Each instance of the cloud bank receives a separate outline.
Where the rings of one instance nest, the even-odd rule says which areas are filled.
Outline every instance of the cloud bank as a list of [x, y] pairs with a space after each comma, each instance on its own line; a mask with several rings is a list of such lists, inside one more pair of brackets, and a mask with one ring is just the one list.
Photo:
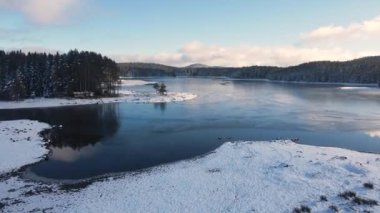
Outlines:
[[175, 52], [167, 52], [151, 55], [118, 55], [110, 56], [119, 62], [149, 62], [158, 63], [176, 66], [184, 66], [195, 63], [200, 63], [215, 66], [235, 66], [239, 67], [243, 66], [262, 65], [287, 66], [294, 65], [310, 61], [330, 60], [337, 61], [350, 60], [356, 58], [373, 55], [380, 55], [380, 45], [375, 45], [380, 42], [380, 16], [372, 19], [350, 24], [347, 26], [331, 25], [318, 28], [309, 32], [301, 33], [296, 44], [292, 45], [276, 46], [248, 46], [226, 47], [219, 45], [213, 45], [202, 43], [198, 41], [189, 42]]
[[321, 27], [309, 32], [301, 34], [301, 38], [306, 41], [311, 42], [329, 41], [352, 40], [366, 39], [377, 38], [380, 36], [380, 16], [379, 16], [372, 19], [363, 21], [361, 22], [353, 23], [347, 26], [339, 26], [333, 25]]
[[154, 55], [118, 55], [110, 56], [119, 62], [149, 62], [158, 63], [176, 66], [184, 66], [195, 63], [200, 63], [215, 66], [235, 66], [239, 67], [243, 66], [260, 65], [289, 66], [309, 61], [330, 60], [349, 60], [355, 58], [371, 55], [380, 54], [380, 52], [372, 52], [368, 51], [358, 52], [337, 48], [324, 49], [316, 48], [293, 46], [265, 47], [255, 46], [233, 47], [224, 47], [216, 45], [209, 45], [195, 41], [187, 44], [174, 53], [161, 53]]
[[22, 13], [27, 19], [27, 20], [37, 24], [44, 25], [48, 25], [53, 24], [60, 23], [66, 20], [66, 18], [79, 3], [81, 1], [75, 0], [0, 0], [0, 8], [10, 9]]

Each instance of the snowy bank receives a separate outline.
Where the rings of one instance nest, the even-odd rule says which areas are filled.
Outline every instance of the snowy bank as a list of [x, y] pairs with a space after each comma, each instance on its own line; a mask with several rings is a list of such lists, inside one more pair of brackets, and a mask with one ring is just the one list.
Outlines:
[[48, 124], [35, 121], [27, 120], [15, 120], [13, 121], [0, 121], [0, 174], [2, 173], [9, 172], [22, 166], [36, 162], [41, 160], [41, 157], [49, 151], [44, 147], [43, 139], [37, 134], [44, 129], [51, 128]]
[[375, 91], [379, 91], [380, 93], [380, 89], [377, 87], [356, 87], [350, 86], [347, 86], [343, 87], [339, 87], [339, 89], [344, 90], [366, 90]]
[[131, 102], [135, 103], [154, 103], [173, 102], [177, 102], [189, 100], [193, 99], [197, 97], [195, 94], [187, 93], [174, 93], [170, 92], [165, 96], [160, 96], [155, 93], [137, 93], [132, 91], [126, 90], [122, 90], [119, 97], [102, 98], [92, 99], [75, 99], [53, 98], [43, 98], [27, 99], [20, 101], [0, 101], [0, 109], [9, 109], [30, 108], [53, 107], [94, 104], [113, 103]]
[[150, 85], [154, 84], [157, 82], [151, 81], [140, 80], [130, 79], [124, 79], [120, 82], [121, 84], [119, 85], [124, 86], [133, 86]]
[[[362, 200], [367, 200], [373, 203], [380, 200], [380, 155], [363, 153], [336, 148], [330, 148], [301, 145], [288, 141], [279, 141], [275, 142], [244, 142], [226, 143], [214, 152], [202, 157], [153, 168], [147, 171], [135, 173], [128, 173], [120, 178], [108, 178], [101, 182], [96, 182], [86, 188], [73, 192], [61, 191], [56, 185], [48, 189], [44, 186], [37, 184], [27, 187], [20, 187], [22, 180], [16, 178], [12, 178], [0, 183], [0, 202], [3, 202], [5, 212], [23, 212], [33, 210], [49, 210], [55, 212], [230, 212], [292, 212], [294, 208], [304, 205], [313, 212], [332, 212], [329, 206], [335, 206], [341, 212], [361, 212], [368, 210], [375, 212], [380, 212], [379, 206], [366, 203]], [[357, 194], [348, 196], [338, 195], [349, 190]], [[363, 187], [363, 183], [371, 183], [375, 188]], [[11, 203], [18, 200], [22, 202]]]

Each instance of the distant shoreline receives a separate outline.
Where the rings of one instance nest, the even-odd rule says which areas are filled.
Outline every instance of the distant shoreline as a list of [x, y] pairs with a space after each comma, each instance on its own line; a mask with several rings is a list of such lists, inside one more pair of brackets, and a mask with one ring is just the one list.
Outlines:
[[234, 79], [232, 80], [237, 80], [246, 81], [244, 80], [251, 81], [258, 81], [274, 83], [279, 83], [300, 84], [304, 84], [323, 85], [333, 85], [350, 86], [360, 86], [373, 87], [377, 88], [378, 86], [377, 84], [373, 83], [352, 83], [334, 82], [315, 82], [297, 81], [283, 81], [264, 79]]
[[195, 77], [228, 77], [234, 79], [250, 79], [276, 82], [315, 83], [332, 84], [363, 85], [379, 85], [380, 81], [380, 56], [374, 56], [372, 57], [366, 57], [344, 62], [322, 61], [310, 62], [288, 67], [264, 66], [234, 67], [173, 67], [159, 64], [139, 63], [118, 63], [121, 76], [141, 77], [162, 76], [170, 76], [174, 77], [178, 76]]
[[322, 85], [328, 85], [347, 86], [370, 87], [377, 88], [378, 88], [378, 84], [374, 83], [355, 83], [333, 82], [318, 82], [296, 81], [283, 81], [266, 79], [244, 78], [234, 78], [223, 76], [146, 76], [126, 77], [122, 76], [121, 78], [126, 79], [149, 79], [170, 78], [195, 78], [202, 79], [200, 78], [209, 79], [221, 79], [233, 81], [246, 81], [267, 82], [271, 83], [292, 84], [301, 84]]

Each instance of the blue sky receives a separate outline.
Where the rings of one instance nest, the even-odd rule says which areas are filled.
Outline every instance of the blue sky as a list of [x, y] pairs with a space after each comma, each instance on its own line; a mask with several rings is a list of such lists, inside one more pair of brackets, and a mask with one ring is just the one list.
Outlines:
[[245, 0], [194, 0], [190, 1], [172, 0], [110, 0], [106, 1], [96, 0], [0, 0], [0, 48], [7, 50], [14, 49], [45, 51], [66, 51], [70, 49], [91, 50], [105, 54], [119, 61], [139, 61], [163, 63], [180, 66], [193, 63], [204, 63], [212, 65], [235, 66], [243, 66], [256, 64], [289, 65], [311, 60], [345, 60], [366, 55], [379, 54], [380, 20], [380, 1], [370, 0], [320, 0], [316, 1], [294, 0], [251, 1]]

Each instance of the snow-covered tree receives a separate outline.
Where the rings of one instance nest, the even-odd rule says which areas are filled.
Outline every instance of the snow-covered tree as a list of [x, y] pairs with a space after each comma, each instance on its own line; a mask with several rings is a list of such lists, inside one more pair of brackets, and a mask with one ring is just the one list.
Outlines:
[[6, 99], [36, 97], [72, 96], [76, 92], [92, 92], [98, 95], [111, 95], [115, 94], [117, 82], [119, 75], [119, 69], [116, 63], [110, 59], [93, 52], [72, 50], [65, 54], [59, 54], [31, 53], [25, 54], [20, 51], [16, 51], [8, 52], [0, 51], [0, 99]]

